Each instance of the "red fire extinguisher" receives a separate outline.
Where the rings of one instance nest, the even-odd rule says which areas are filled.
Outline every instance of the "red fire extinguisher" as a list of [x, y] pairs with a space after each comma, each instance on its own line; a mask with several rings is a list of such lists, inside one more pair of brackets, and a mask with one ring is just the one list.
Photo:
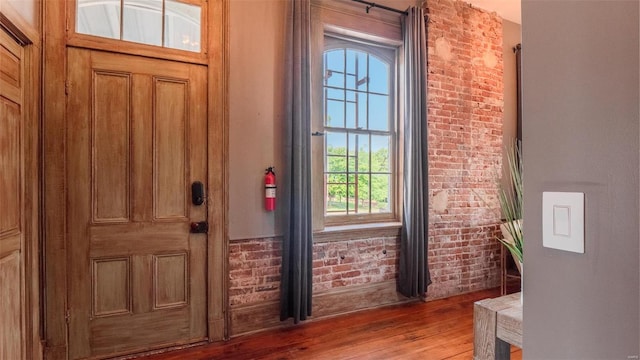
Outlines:
[[266, 171], [264, 179], [265, 187], [265, 211], [275, 211], [276, 184], [275, 183], [276, 179], [275, 174], [272, 167], [268, 167]]

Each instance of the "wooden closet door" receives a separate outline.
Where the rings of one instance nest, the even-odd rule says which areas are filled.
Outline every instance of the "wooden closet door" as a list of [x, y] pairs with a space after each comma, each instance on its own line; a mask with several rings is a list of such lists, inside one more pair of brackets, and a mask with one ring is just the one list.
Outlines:
[[24, 204], [25, 198], [24, 117], [25, 112], [23, 103], [25, 82], [24, 75], [23, 48], [0, 27], [0, 359], [23, 359], [26, 355], [24, 345], [26, 338], [25, 330], [26, 314], [24, 269], [25, 257], [25, 217]]
[[67, 227], [69, 250], [69, 354], [71, 359], [107, 356], [200, 341], [207, 338], [206, 293], [206, 233], [190, 234], [190, 223], [206, 220], [206, 204], [192, 205], [191, 184], [195, 181], [207, 182], [207, 138], [206, 134], [207, 98], [207, 69], [203, 66], [120, 54], [68, 48], [67, 136], [68, 222]]

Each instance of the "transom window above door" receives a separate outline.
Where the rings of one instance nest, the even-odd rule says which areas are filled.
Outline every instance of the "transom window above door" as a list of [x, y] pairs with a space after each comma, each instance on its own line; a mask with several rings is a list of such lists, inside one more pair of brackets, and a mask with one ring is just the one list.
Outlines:
[[175, 0], [77, 0], [76, 25], [76, 32], [83, 34], [144, 44], [193, 52], [201, 52], [201, 39], [202, 9], [201, 5]]

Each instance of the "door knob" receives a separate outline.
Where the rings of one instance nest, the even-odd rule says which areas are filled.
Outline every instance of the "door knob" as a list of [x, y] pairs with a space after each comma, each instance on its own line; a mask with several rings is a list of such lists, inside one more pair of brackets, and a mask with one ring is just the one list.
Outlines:
[[190, 226], [190, 232], [193, 233], [208, 233], [209, 226], [207, 221], [202, 221], [198, 222], [192, 222]]

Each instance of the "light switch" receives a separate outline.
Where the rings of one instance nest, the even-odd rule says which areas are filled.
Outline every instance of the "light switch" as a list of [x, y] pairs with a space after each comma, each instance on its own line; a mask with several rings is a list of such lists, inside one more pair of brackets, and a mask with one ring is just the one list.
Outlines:
[[568, 192], [543, 192], [543, 246], [550, 248], [580, 253], [584, 253], [584, 193]]
[[553, 231], [554, 235], [559, 236], [563, 236], [570, 237], [570, 212], [571, 208], [569, 206], [555, 205], [553, 207]]

